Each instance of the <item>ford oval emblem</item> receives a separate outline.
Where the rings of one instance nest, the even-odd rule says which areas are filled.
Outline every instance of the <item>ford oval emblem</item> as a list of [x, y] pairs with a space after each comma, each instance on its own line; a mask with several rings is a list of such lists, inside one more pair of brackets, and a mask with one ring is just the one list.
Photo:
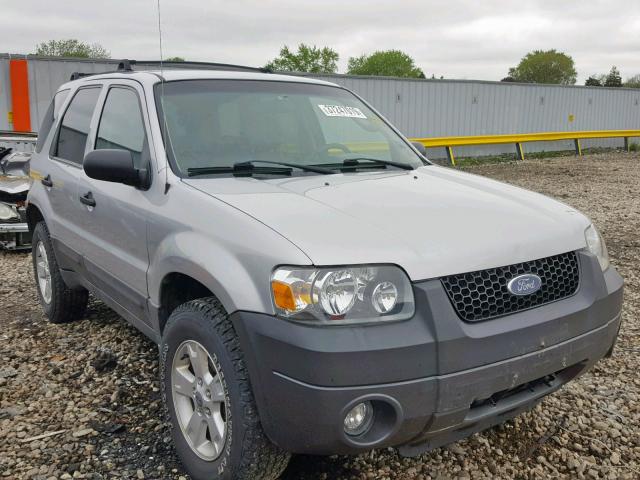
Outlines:
[[507, 290], [514, 295], [523, 296], [532, 294], [538, 291], [542, 286], [542, 281], [540, 277], [534, 274], [525, 274], [514, 277], [507, 283]]

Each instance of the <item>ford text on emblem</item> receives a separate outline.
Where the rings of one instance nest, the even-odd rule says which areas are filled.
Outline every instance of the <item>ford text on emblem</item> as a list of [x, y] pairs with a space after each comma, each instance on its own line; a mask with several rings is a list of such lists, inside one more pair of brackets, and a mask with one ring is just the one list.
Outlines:
[[513, 278], [508, 282], [507, 287], [510, 293], [521, 296], [522, 295], [527, 295], [532, 294], [539, 290], [542, 285], [542, 281], [540, 277], [534, 274], [524, 274]]

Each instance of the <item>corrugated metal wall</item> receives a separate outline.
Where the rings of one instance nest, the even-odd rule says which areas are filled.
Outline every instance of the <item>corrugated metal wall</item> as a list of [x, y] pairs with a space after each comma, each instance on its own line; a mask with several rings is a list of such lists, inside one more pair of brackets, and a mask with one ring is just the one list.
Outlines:
[[10, 80], [9, 59], [7, 58], [0, 57], [0, 130], [12, 130], [12, 125], [9, 124], [8, 114], [11, 110], [11, 99]]
[[[445, 80], [419, 80], [325, 75], [314, 77], [340, 84], [358, 93], [372, 104], [408, 137], [429, 137], [562, 131], [625, 129], [640, 129], [640, 90], [596, 87], [571, 87], [551, 85], [531, 85], [496, 82]], [[456, 148], [457, 156], [514, 152], [514, 145], [497, 145], [497, 146]], [[525, 152], [573, 149], [573, 141], [546, 142], [523, 144]], [[623, 146], [623, 139], [583, 140], [583, 148], [593, 146]], [[445, 152], [433, 152], [441, 156]]]
[[[364, 97], [404, 133], [410, 137], [428, 137], [582, 130], [640, 129], [640, 90], [591, 87], [568, 87], [548, 85], [529, 85], [492, 82], [457, 80], [421, 80], [333, 75], [313, 76], [343, 85]], [[73, 71], [96, 72], [113, 70], [117, 61], [67, 60], [29, 57], [29, 68], [32, 128], [37, 129], [50, 100], [57, 87], [68, 80]], [[0, 54], [0, 130], [11, 130], [6, 113], [10, 107], [9, 77], [8, 68], [9, 55]], [[515, 151], [512, 145], [456, 148], [456, 156], [505, 153]], [[523, 144], [525, 152], [573, 149], [572, 141]], [[583, 148], [591, 146], [622, 146], [623, 139], [583, 141]], [[430, 156], [439, 157], [445, 155], [441, 149], [434, 149]]]
[[114, 70], [117, 65], [118, 61], [90, 60], [65, 60], [45, 58], [36, 58], [17, 55], [0, 54], [0, 130], [12, 131], [13, 127], [8, 121], [7, 112], [11, 111], [11, 95], [9, 79], [9, 60], [27, 58], [28, 62], [30, 109], [32, 130], [37, 131], [54, 94], [60, 85], [69, 81], [72, 72], [80, 72], [93, 73]]
[[30, 88], [30, 95], [31, 115], [34, 120], [32, 128], [37, 130], [54, 94], [60, 85], [69, 81], [71, 73], [76, 72], [81, 72], [94, 73], [112, 70], [117, 68], [113, 63], [109, 63], [94, 61], [66, 61], [62, 62], [55, 60], [29, 60], [28, 65]]

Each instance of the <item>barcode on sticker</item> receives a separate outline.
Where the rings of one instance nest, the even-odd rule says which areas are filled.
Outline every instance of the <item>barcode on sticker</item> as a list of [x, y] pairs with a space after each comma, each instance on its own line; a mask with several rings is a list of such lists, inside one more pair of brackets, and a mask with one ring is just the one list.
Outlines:
[[318, 106], [321, 110], [326, 116], [335, 117], [360, 118], [365, 119], [367, 118], [363, 112], [359, 108], [355, 107], [344, 106], [334, 105], [325, 105], [319, 104]]

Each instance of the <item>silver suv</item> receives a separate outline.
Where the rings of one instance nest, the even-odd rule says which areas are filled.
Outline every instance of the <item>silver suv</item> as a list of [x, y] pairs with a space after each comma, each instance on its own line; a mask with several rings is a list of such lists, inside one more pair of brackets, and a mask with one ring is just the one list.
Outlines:
[[348, 90], [326, 82], [239, 69], [134, 71], [125, 67], [119, 72], [77, 78], [60, 88], [45, 119], [31, 165], [32, 187], [28, 195], [27, 218], [33, 237], [33, 263], [41, 305], [52, 323], [82, 318], [90, 291], [160, 345], [161, 381], [176, 448], [185, 468], [194, 479], [273, 479], [283, 471], [291, 453], [344, 455], [393, 445], [404, 455], [417, 455], [514, 417], [586, 370], [612, 350], [620, 326], [623, 280], [609, 264], [605, 243], [589, 220], [570, 206], [531, 192], [429, 163], [421, 147], [410, 143], [369, 105]]

